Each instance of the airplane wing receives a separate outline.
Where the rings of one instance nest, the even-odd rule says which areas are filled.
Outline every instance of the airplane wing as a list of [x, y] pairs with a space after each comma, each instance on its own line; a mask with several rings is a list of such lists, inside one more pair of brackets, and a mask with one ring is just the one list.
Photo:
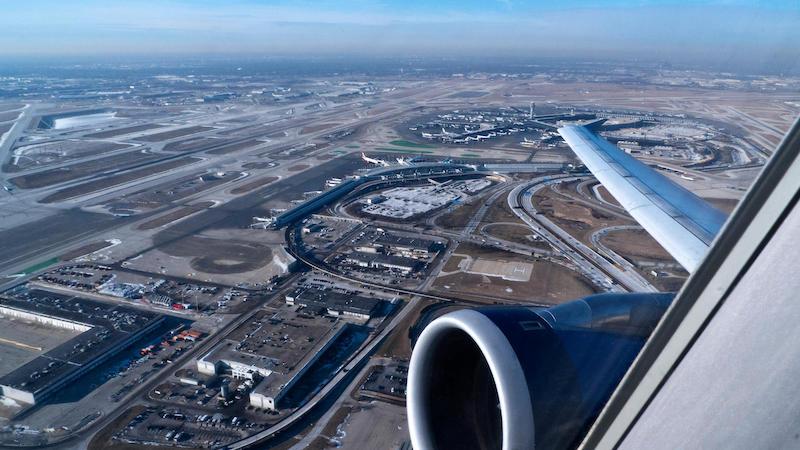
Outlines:
[[689, 272], [693, 272], [699, 265], [726, 219], [724, 214], [697, 196], [631, 156], [583, 126], [565, 126], [557, 130], [591, 172], [633, 217]]

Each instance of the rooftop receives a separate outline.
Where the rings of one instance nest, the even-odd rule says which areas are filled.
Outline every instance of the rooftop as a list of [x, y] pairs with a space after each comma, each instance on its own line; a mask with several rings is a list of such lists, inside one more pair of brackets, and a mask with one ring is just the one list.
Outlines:
[[381, 234], [373, 241], [376, 245], [424, 250], [429, 250], [437, 244], [435, 241], [412, 237], [408, 237], [389, 234]]
[[302, 304], [310, 307], [325, 308], [338, 311], [369, 315], [381, 304], [383, 300], [375, 298], [347, 294], [331, 290], [322, 290], [314, 288], [299, 288], [291, 294], [294, 304]]
[[39, 356], [0, 378], [0, 385], [10, 386], [22, 390], [34, 393], [44, 388], [53, 381], [89, 363], [132, 336], [164, 317], [155, 313], [137, 310], [120, 305], [102, 303], [77, 297], [66, 296], [39, 290], [33, 290], [11, 297], [0, 297], [0, 306], [38, 315], [55, 320], [62, 320], [84, 325], [88, 329]]
[[279, 374], [289, 374], [295, 370], [301, 362], [314, 353], [342, 326], [337, 319], [283, 310], [278, 312], [264, 310], [258, 312], [251, 321], [243, 324], [231, 333], [203, 359], [210, 361], [234, 361], [266, 369]]
[[346, 260], [355, 261], [374, 264], [401, 267], [412, 269], [416, 267], [420, 264], [420, 261], [412, 258], [376, 253], [369, 253], [354, 251], [347, 255]]

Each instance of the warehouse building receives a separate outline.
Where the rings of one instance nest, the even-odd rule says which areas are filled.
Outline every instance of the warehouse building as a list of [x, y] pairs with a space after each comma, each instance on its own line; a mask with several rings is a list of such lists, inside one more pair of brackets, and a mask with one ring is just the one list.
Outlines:
[[354, 246], [355, 250], [365, 253], [382, 253], [392, 255], [418, 259], [427, 259], [433, 256], [444, 247], [443, 243], [429, 240], [385, 234], [380, 234], [370, 239], [361, 239], [358, 244]]
[[408, 237], [386, 234], [384, 233], [376, 238], [373, 245], [384, 253], [410, 258], [428, 258], [442, 249], [445, 246], [440, 242], [413, 237]]
[[282, 310], [281, 312], [261, 310], [253, 318], [236, 329], [210, 351], [196, 362], [198, 372], [207, 375], [228, 375], [238, 379], [250, 380], [255, 384], [249, 395], [250, 404], [259, 408], [273, 410], [277, 409], [276, 405], [294, 384], [328, 347], [333, 344], [344, 329], [345, 323], [335, 318], [306, 314], [299, 312]]
[[75, 297], [69, 297], [37, 290], [18, 296], [0, 299], [0, 316], [22, 321], [35, 323], [42, 326], [62, 329], [77, 333], [71, 338], [44, 352], [17, 368], [0, 377], [0, 388], [3, 396], [30, 405], [39, 403], [79, 377], [117, 354], [162, 324], [165, 316], [150, 312], [137, 310], [120, 305], [108, 304]]
[[285, 296], [286, 304], [292, 306], [296, 305], [311, 309], [333, 316], [340, 316], [364, 320], [369, 320], [385, 301], [379, 299], [348, 294], [330, 290], [322, 290], [314, 288], [298, 288]]
[[345, 256], [345, 262], [351, 264], [366, 268], [375, 269], [382, 269], [396, 271], [406, 275], [419, 270], [421, 263], [419, 260], [400, 256], [389, 255], [377, 253], [367, 253], [355, 251]]

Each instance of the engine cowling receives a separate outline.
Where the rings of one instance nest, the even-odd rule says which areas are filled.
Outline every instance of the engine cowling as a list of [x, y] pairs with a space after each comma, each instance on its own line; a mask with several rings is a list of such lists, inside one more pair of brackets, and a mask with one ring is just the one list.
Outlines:
[[485, 450], [558, 449], [574, 447], [594, 420], [672, 300], [674, 294], [600, 294], [546, 309], [520, 306], [490, 307], [452, 312], [434, 320], [423, 330], [415, 344], [409, 368], [407, 403], [411, 439], [414, 449], [478, 449]]

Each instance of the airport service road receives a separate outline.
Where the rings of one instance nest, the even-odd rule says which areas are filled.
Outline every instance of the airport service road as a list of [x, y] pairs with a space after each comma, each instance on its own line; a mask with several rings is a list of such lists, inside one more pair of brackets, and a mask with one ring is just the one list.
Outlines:
[[[431, 294], [418, 290], [407, 289], [385, 285], [349, 276], [329, 268], [320, 262], [306, 257], [304, 253], [296, 249], [294, 241], [287, 239], [287, 250], [295, 259], [324, 274], [356, 284], [383, 291], [412, 296], [418, 296], [438, 301], [451, 302], [455, 300], [450, 298]], [[459, 299], [460, 302], [469, 303], [469, 302]]]
[[342, 394], [323, 416], [319, 418], [313, 428], [296, 444], [291, 448], [299, 450], [307, 448], [316, 438], [320, 436], [323, 430], [328, 424], [336, 413], [349, 398], [349, 393], [355, 390], [371, 369], [378, 365], [391, 363], [391, 358], [376, 358], [371, 359], [370, 363], [365, 365], [353, 379]]
[[659, 291], [634, 270], [622, 270], [558, 226], [536, 210], [532, 203], [533, 194], [540, 189], [553, 184], [576, 180], [583, 177], [545, 177], [514, 189], [508, 198], [510, 206], [515, 213], [530, 226], [552, 244], [557, 242], [556, 247], [575, 262], [592, 280], [600, 280], [607, 279], [606, 274], [628, 290], [639, 292], [657, 292]]
[[462, 230], [461, 235], [464, 236], [468, 236], [472, 234], [480, 223], [488, 210], [494, 203], [499, 196], [505, 192], [508, 187], [501, 184], [502, 188], [498, 188], [489, 198], [485, 200], [479, 209], [470, 220], [466, 227]]
[[[580, 182], [576, 188], [578, 194], [584, 198], [579, 200], [584, 202], [588, 201], [591, 205], [593, 207], [630, 220], [630, 217], [622, 207], [615, 205], [604, 199], [599, 190], [602, 185], [593, 178]], [[558, 192], [566, 196], [576, 198], [568, 193], [562, 192], [559, 188]], [[594, 184], [591, 194], [588, 188], [588, 185]]]
[[416, 295], [408, 303], [391, 321], [387, 326], [353, 357], [344, 366], [331, 381], [324, 386], [312, 399], [281, 422], [268, 429], [237, 442], [231, 444], [226, 448], [235, 449], [244, 448], [258, 444], [262, 441], [270, 438], [300, 420], [342, 382], [346, 380], [351, 371], [359, 367], [376, 349], [383, 341], [402, 321], [415, 307], [423, 299]]
[[[476, 193], [475, 201], [480, 201], [484, 202], [481, 208], [475, 213], [470, 221], [461, 233], [462, 236], [467, 236], [472, 233], [479, 224], [488, 209], [501, 192], [509, 188], [504, 182], [491, 187], [484, 191]], [[436, 224], [436, 220], [441, 216], [447, 214], [450, 210], [450, 208], [445, 208], [427, 217], [426, 222], [427, 225], [433, 228], [441, 228]], [[483, 197], [492, 192], [494, 192], [489, 199], [484, 199]]]
[[[484, 245], [488, 242], [513, 252], [522, 253], [521, 251], [517, 251], [517, 249], [529, 249], [532, 255], [550, 257], [557, 255], [554, 251], [533, 247], [523, 247], [521, 244], [497, 237], [484, 230], [491, 225], [502, 225], [519, 226], [524, 227], [525, 225], [514, 222], [495, 222], [493, 223], [487, 223], [480, 227], [478, 232], [482, 237], [481, 241]], [[564, 263], [557, 260], [550, 260], [555, 263], [565, 265]], [[566, 266], [572, 268], [572, 265], [567, 264]]]
[[611, 209], [621, 210], [621, 208], [605, 199], [601, 193], [600, 193], [599, 189], [602, 185], [598, 183], [592, 187], [592, 190], [595, 198], [600, 202], [601, 202]]
[[428, 291], [438, 276], [445, 264], [450, 258], [458, 245], [459, 241], [451, 239], [450, 245], [448, 245], [443, 254], [438, 257], [438, 261], [435, 266], [431, 268], [427, 277], [420, 286], [420, 290], [424, 291]]
[[483, 235], [480, 237], [473, 235], [463, 235], [462, 233], [443, 229], [438, 227], [434, 230], [425, 230], [424, 232], [413, 226], [405, 225], [391, 222], [379, 221], [373, 221], [372, 225], [379, 227], [421, 234], [419, 233], [446, 238], [453, 241], [451, 247], [455, 247], [458, 242], [468, 242], [479, 245], [494, 247], [504, 250], [528, 256], [533, 254], [542, 255], [552, 255], [552, 252], [501, 239], [490, 235]]

